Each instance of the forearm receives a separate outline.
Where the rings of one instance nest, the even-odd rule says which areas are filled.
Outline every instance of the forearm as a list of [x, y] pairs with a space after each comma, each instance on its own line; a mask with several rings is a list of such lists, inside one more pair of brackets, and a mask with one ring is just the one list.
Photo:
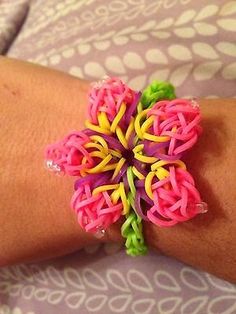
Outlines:
[[0, 58], [0, 145], [1, 149], [0, 160], [0, 257], [0, 265], [60, 255], [73, 251], [95, 241], [94, 237], [83, 232], [79, 227], [70, 207], [69, 202], [73, 188], [73, 180], [67, 177], [63, 178], [53, 176], [43, 168], [43, 152], [46, 144], [52, 142], [66, 134], [69, 130], [82, 128], [84, 122], [86, 97], [88, 84], [65, 74], [29, 64], [11, 60]]

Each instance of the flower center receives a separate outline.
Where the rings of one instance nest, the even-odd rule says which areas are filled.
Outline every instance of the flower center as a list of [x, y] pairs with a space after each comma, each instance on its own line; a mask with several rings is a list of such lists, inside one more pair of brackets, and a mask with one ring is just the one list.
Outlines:
[[133, 166], [134, 164], [134, 160], [135, 160], [133, 151], [131, 150], [133, 149], [127, 149], [122, 152], [122, 156], [126, 159], [126, 163], [127, 162], [129, 166]]

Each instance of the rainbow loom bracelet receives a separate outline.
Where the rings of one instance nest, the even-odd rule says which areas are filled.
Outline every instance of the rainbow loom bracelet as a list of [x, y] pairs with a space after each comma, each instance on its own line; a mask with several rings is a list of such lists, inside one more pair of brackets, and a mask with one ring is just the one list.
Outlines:
[[73, 131], [60, 141], [47, 146], [45, 153], [46, 168], [58, 174], [65, 174], [77, 177], [74, 186], [75, 191], [71, 201], [71, 206], [77, 215], [79, 224], [85, 231], [93, 233], [98, 237], [102, 237], [109, 226], [117, 221], [122, 215], [126, 217], [121, 229], [121, 233], [125, 240], [127, 254], [134, 256], [146, 254], [147, 250], [142, 232], [142, 220], [149, 221], [160, 227], [169, 227], [188, 220], [199, 214], [207, 211], [207, 204], [202, 201], [193, 179], [181, 158], [196, 142], [201, 131], [199, 106], [195, 100], [181, 99], [176, 98], [174, 88], [170, 83], [155, 81], [146, 88], [142, 93], [133, 90], [118, 78], [107, 78], [93, 85], [89, 93], [88, 110], [88, 119], [85, 123], [86, 127], [83, 131]]

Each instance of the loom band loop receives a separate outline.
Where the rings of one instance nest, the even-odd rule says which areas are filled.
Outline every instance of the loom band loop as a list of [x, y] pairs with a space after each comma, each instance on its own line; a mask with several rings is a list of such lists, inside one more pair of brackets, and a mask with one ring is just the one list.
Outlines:
[[[73, 208], [77, 214], [78, 220], [82, 228], [83, 228], [87, 231], [94, 233], [101, 229], [105, 232], [106, 229], [113, 223], [117, 221], [120, 217], [123, 206], [122, 202], [113, 203], [111, 197], [108, 193], [108, 189], [104, 191], [94, 191], [99, 193], [92, 196], [90, 186], [86, 185], [78, 189], [75, 194], [76, 196], [75, 201], [71, 204]], [[86, 190], [85, 186], [88, 186], [88, 193]]]
[[[77, 212], [82, 207], [94, 202], [95, 201], [99, 199], [99, 195], [96, 195], [91, 197], [91, 195], [89, 195], [89, 199], [87, 199], [81, 200], [81, 194], [83, 190], [83, 187], [80, 187], [82, 188], [77, 189], [73, 195], [71, 201], [71, 207]], [[79, 200], [79, 204], [76, 203], [78, 203], [77, 201]], [[87, 194], [86, 196], [88, 196]]]
[[144, 108], [150, 107], [158, 101], [162, 99], [172, 99], [176, 98], [174, 86], [168, 82], [157, 81], [153, 81], [143, 92], [141, 99], [142, 105], [143, 103]]
[[135, 160], [136, 159], [144, 163], [148, 163], [151, 164], [157, 161], [158, 159], [156, 157], [152, 157], [143, 155], [142, 151], [144, 147], [144, 144], [141, 144], [137, 145], [133, 150]]
[[127, 110], [125, 114], [125, 124], [128, 125], [131, 119], [137, 110], [137, 107], [141, 96], [141, 92], [137, 92], [134, 97], [132, 104], [128, 106]]
[[191, 132], [187, 134], [179, 133], [178, 133], [175, 131], [165, 131], [162, 133], [166, 136], [169, 136], [170, 138], [170, 142], [173, 139], [181, 141], [187, 141], [192, 138], [195, 134], [194, 132]]
[[106, 173], [100, 174], [102, 173], [98, 173], [94, 174], [88, 174], [84, 177], [81, 177], [76, 180], [74, 184], [74, 189], [75, 191], [82, 186], [87, 184], [89, 186], [93, 189], [101, 185], [103, 185], [107, 182], [109, 182], [111, 178], [111, 174], [110, 173]]
[[143, 107], [141, 102], [139, 102], [137, 106], [137, 112], [138, 114], [142, 112], [143, 111]]
[[123, 133], [122, 129], [118, 126], [116, 128], [116, 134], [120, 142], [126, 150], [127, 148], [128, 150], [128, 143]]
[[133, 149], [133, 152], [134, 154], [139, 152], [143, 150], [144, 146], [144, 144], [140, 144], [136, 145]]
[[[154, 200], [153, 191], [153, 186], [154, 184], [152, 182], [155, 176], [159, 179], [157, 180], [162, 180], [170, 177], [170, 172], [161, 166], [153, 171], [150, 171], [146, 177], [145, 179], [145, 183], [144, 185], [146, 193], [151, 200]], [[166, 185], [166, 189], [169, 189], [167, 185]], [[166, 181], [166, 184], [169, 182], [167, 181]]]
[[[159, 129], [162, 130], [163, 133], [164, 131], [172, 129], [172, 127], [180, 127], [181, 125], [179, 120], [177, 120], [176, 116], [172, 116], [170, 117], [166, 117], [166, 119], [162, 120], [159, 125]], [[160, 117], [160, 121], [161, 119], [163, 117]], [[157, 121], [157, 120], [158, 119], [154, 120]]]
[[[168, 179], [170, 180], [171, 188], [169, 191], [165, 189], [164, 185], [166, 184], [165, 180], [160, 181], [154, 184], [153, 183], [154, 206], [152, 206], [151, 211], [156, 216], [151, 218], [150, 212], [146, 215], [155, 223], [162, 226], [162, 225], [167, 226], [171, 225], [171, 222], [165, 222], [163, 223], [153, 218], [172, 220], [176, 223], [186, 221], [201, 213], [207, 212], [207, 207], [205, 203], [201, 201], [200, 195], [196, 188], [192, 176], [186, 171], [181, 168], [172, 166], [170, 168], [170, 175]], [[178, 188], [177, 193], [172, 181], [177, 182], [174, 184], [178, 184]], [[173, 173], [175, 173], [175, 177], [173, 177]]]
[[109, 130], [102, 128], [97, 125], [93, 124], [88, 120], [86, 120], [85, 123], [86, 127], [90, 129], [99, 133], [110, 135], [113, 133]]
[[139, 192], [139, 190], [136, 194], [135, 199], [135, 206], [137, 215], [142, 219], [146, 221], [148, 221], [147, 215], [144, 214], [142, 209], [141, 206], [141, 196]]
[[[158, 218], [152, 211], [152, 207], [147, 213], [147, 217], [149, 220], [150, 221], [154, 224], [161, 227], [170, 227], [175, 225], [179, 222], [172, 220], [165, 220]], [[155, 208], [155, 204], [153, 207]]]
[[103, 167], [103, 169], [101, 169], [101, 172], [106, 172], [111, 170], [115, 170], [117, 166], [118, 163], [114, 163], [112, 164], [108, 164]]
[[119, 189], [120, 188], [116, 189], [112, 192], [111, 197], [111, 201], [112, 199], [113, 204], [117, 204], [118, 201], [120, 197], [120, 193]]
[[184, 170], [186, 170], [186, 166], [184, 162], [181, 160], [168, 161], [162, 160], [160, 160], [158, 161], [152, 165], [151, 166], [151, 171], [154, 171], [161, 167], [168, 165], [176, 165]]
[[108, 150], [106, 153], [106, 151], [102, 145], [95, 143], [92, 142], [85, 144], [85, 148], [87, 149], [92, 148], [98, 149], [97, 150], [104, 154], [108, 153]]
[[[85, 169], [84, 172], [87, 173], [97, 173], [102, 172], [104, 167], [108, 165], [107, 164], [112, 160], [112, 155], [108, 154], [110, 155], [105, 156], [105, 159], [104, 156], [100, 159], [104, 158], [101, 162], [94, 167], [93, 168]], [[102, 156], [102, 155], [98, 153], [100, 152], [92, 152], [93, 156], [97, 156], [98, 157]], [[112, 167], [114, 167], [113, 165]]]
[[98, 210], [98, 216], [104, 215], [106, 214], [113, 213], [115, 211], [119, 211], [117, 210], [121, 211], [123, 207], [123, 204], [120, 203], [109, 207], [103, 208]]
[[148, 172], [146, 165], [147, 164], [145, 164], [141, 162], [136, 159], [133, 160], [133, 165], [145, 178]]
[[155, 118], [156, 117], [152, 115], [148, 117], [144, 122], [141, 127], [141, 131], [143, 135], [153, 124], [155, 119]]
[[[156, 211], [162, 218], [164, 218], [163, 220], [171, 221], [175, 221], [177, 223], [184, 222], [194, 217], [197, 213], [195, 212], [189, 213], [184, 216], [174, 212], [175, 211], [170, 211], [169, 207], [164, 209], [158, 204], [154, 204], [153, 208], [149, 209], [154, 212]], [[180, 200], [175, 203], [179, 206], [176, 208], [181, 210], [182, 205], [181, 204], [182, 200]]]
[[[93, 166], [93, 162], [91, 158], [88, 159], [86, 165], [81, 164], [81, 162], [82, 154], [78, 156], [78, 150], [73, 149], [73, 150], [67, 151], [65, 155], [56, 157], [55, 155], [50, 157], [52, 158], [50, 159], [46, 159], [45, 164], [47, 169], [61, 175], [67, 174], [71, 176], [75, 176], [79, 174], [81, 170], [85, 169], [85, 168]], [[74, 152], [70, 152], [74, 150]]]
[[130, 190], [133, 200], [135, 198], [136, 190], [134, 182], [134, 177], [132, 169], [132, 166], [129, 166], [127, 170], [127, 177]]
[[[122, 215], [124, 215], [128, 214], [129, 210], [129, 204], [127, 201], [127, 199], [124, 188], [124, 184], [121, 182], [120, 184], [102, 185], [104, 186], [97, 187], [97, 188], [93, 190], [92, 195], [95, 195], [102, 192], [110, 190], [114, 190], [113, 191], [111, 195], [111, 199], [115, 205], [117, 203], [119, 199], [121, 199], [122, 205]], [[106, 213], [110, 212], [107, 208]], [[105, 214], [105, 211], [104, 212]]]
[[115, 190], [119, 188], [120, 185], [118, 184], [110, 184], [106, 185], [100, 186], [94, 189], [92, 193], [93, 196], [105, 191], [111, 190]]
[[69, 134], [65, 136], [64, 141], [67, 142], [73, 139], [79, 140], [84, 144], [88, 142], [89, 142], [89, 137], [82, 131], [72, 130]]
[[110, 129], [111, 125], [110, 124], [109, 120], [108, 120], [106, 112], [100, 112], [98, 115], [98, 120], [99, 126], [103, 129], [111, 130]]
[[132, 171], [136, 177], [140, 180], [144, 180], [145, 178], [145, 176], [134, 166], [132, 166]]
[[[184, 222], [192, 218], [196, 215], [196, 213], [192, 214], [188, 214], [187, 216], [183, 216], [174, 212], [173, 210], [173, 212], [169, 210], [169, 206], [168, 208], [162, 208], [161, 206], [154, 204], [154, 210], [156, 205], [156, 210], [160, 216], [161, 215], [164, 219], [165, 220], [171, 220], [175, 221], [179, 223], [180, 222]], [[178, 205], [177, 209], [181, 209], [181, 200], [180, 200], [176, 202]]]
[[143, 150], [146, 155], [150, 156], [154, 156], [157, 152], [162, 151], [163, 151], [168, 147], [169, 143], [170, 142], [165, 142], [159, 143], [151, 142], [147, 140], [144, 140], [139, 143], [144, 145]]
[[126, 159], [122, 157], [117, 164], [111, 180], [114, 180], [121, 170], [121, 169], [125, 163], [126, 161]]
[[142, 255], [146, 254], [147, 250], [147, 248], [144, 243], [144, 239], [142, 233], [142, 226], [140, 217], [139, 217], [133, 212], [130, 213], [130, 214], [126, 216], [126, 220], [123, 224], [121, 228], [121, 233], [124, 238], [126, 238], [125, 247], [126, 245], [126, 253], [132, 256]]
[[110, 149], [110, 147], [108, 153], [112, 155], [114, 157], [120, 159], [122, 158], [122, 156], [121, 152], [117, 151], [118, 150]]
[[146, 193], [147, 193], [148, 197], [152, 200], [154, 199], [152, 189], [151, 189], [153, 178], [154, 178], [156, 174], [154, 171], [150, 171], [152, 172], [149, 172], [145, 180], [145, 185], [144, 185]]
[[126, 172], [128, 167], [127, 163], [124, 163], [124, 164], [121, 168], [119, 172], [114, 178], [115, 179], [110, 180], [112, 181], [112, 183], [116, 184], [114, 183], [119, 183], [122, 178], [126, 177]]
[[129, 140], [134, 130], [134, 117], [131, 117], [130, 120], [128, 127], [125, 134], [125, 138], [128, 143], [129, 141]]
[[174, 149], [173, 154], [175, 155], [183, 153], [183, 152], [188, 150], [192, 147], [193, 147], [195, 143], [196, 143], [198, 139], [198, 135], [196, 133], [190, 140], [179, 146]]
[[103, 159], [108, 156], [105, 154], [107, 153], [104, 153], [100, 151], [93, 151], [89, 153], [89, 154], [93, 161], [93, 158], [97, 157], [98, 158]]
[[137, 93], [132, 90], [119, 79], [117, 78], [107, 78], [107, 80], [101, 85], [100, 89], [92, 89], [89, 95], [89, 114], [92, 122], [97, 124], [97, 115], [102, 111], [107, 113], [108, 121], [112, 122], [120, 108], [122, 103], [126, 103], [129, 107], [133, 102]]
[[124, 103], [122, 103], [119, 109], [119, 110], [116, 115], [111, 125], [110, 130], [111, 132], [115, 133], [117, 127], [120, 121], [124, 115], [126, 111], [126, 104]]
[[187, 188], [189, 192], [196, 201], [196, 203], [200, 203], [201, 202], [201, 198], [199, 193], [194, 184], [194, 183], [192, 184], [186, 180], [184, 180], [182, 184], [183, 186]]
[[96, 143], [98, 143], [103, 147], [106, 154], [108, 153], [108, 145], [104, 138], [102, 136], [98, 135], [92, 135], [90, 136], [90, 140], [91, 140]]
[[[92, 195], [96, 195], [102, 192], [110, 190], [114, 190], [113, 191], [111, 195], [111, 199], [115, 205], [117, 203], [119, 199], [121, 199], [123, 212], [122, 210], [122, 215], [126, 215], [129, 211], [129, 203], [128, 203], [124, 188], [124, 183], [122, 182], [119, 184], [115, 184], [105, 185], [98, 187], [93, 190]], [[108, 211], [110, 210], [106, 210], [106, 213], [110, 212]]]
[[137, 115], [134, 122], [134, 126], [137, 136], [141, 139], [143, 139], [143, 135], [140, 124], [141, 124], [141, 122], [146, 116], [149, 110], [150, 109], [145, 109], [147, 110], [140, 111]]
[[201, 120], [201, 117], [199, 113], [192, 121], [188, 123], [188, 125], [184, 128], [183, 133], [183, 134], [187, 134], [187, 133], [191, 132], [194, 127], [197, 128], [197, 133], [201, 133], [202, 131], [202, 129], [200, 125], [199, 124]]
[[122, 153], [125, 150], [123, 145], [119, 142], [119, 140], [112, 136], [104, 134], [102, 134], [103, 139], [105, 140], [108, 146], [113, 148], [115, 150]]
[[171, 139], [170, 138], [169, 136], [158, 136], [145, 132], [143, 135], [143, 139], [147, 139], [147, 140], [159, 143], [166, 142], [167, 142]]
[[177, 98], [170, 101], [169, 102], [166, 108], [166, 112], [177, 113], [190, 113], [195, 114], [200, 112], [199, 107], [200, 106], [192, 106], [191, 100], [182, 98]]
[[130, 208], [130, 203], [127, 198], [125, 191], [124, 184], [123, 182], [120, 183], [119, 192], [123, 206], [123, 208], [122, 215], [126, 215], [129, 214]]

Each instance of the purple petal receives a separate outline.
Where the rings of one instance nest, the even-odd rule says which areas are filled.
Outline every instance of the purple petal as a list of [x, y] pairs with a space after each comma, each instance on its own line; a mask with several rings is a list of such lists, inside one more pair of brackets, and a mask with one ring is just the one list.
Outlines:
[[125, 115], [125, 120], [126, 124], [130, 124], [129, 123], [131, 119], [131, 117], [134, 113], [137, 107], [137, 105], [141, 96], [142, 93], [141, 92], [137, 92], [135, 95], [133, 102], [129, 107]]

